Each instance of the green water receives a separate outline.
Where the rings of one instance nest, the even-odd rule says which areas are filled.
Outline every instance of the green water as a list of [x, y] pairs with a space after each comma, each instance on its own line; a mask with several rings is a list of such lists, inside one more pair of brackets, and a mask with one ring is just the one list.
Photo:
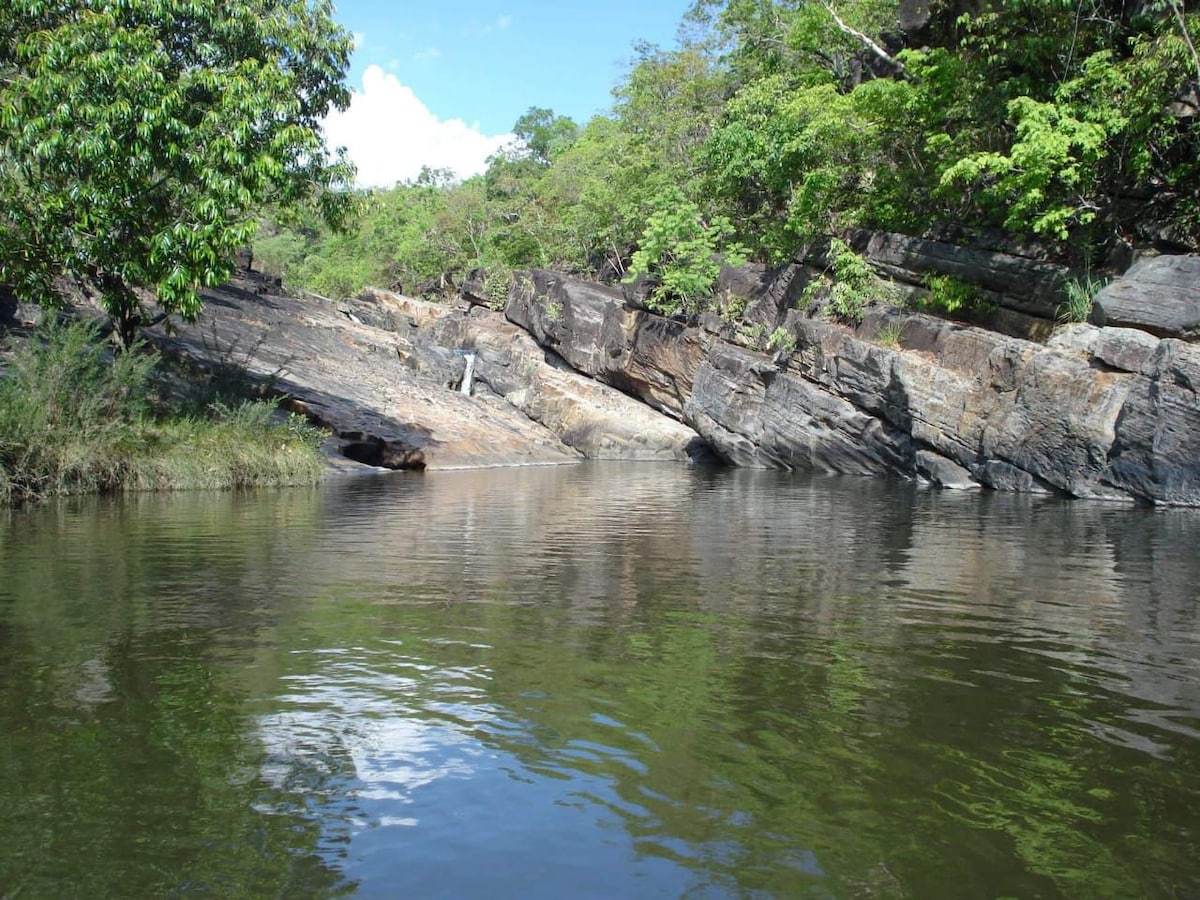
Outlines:
[[648, 465], [591, 466], [374, 478], [284, 494], [155, 496], [0, 514], [0, 898], [22, 897], [1187, 897], [1200, 895], [1200, 514], [1022, 497], [939, 493], [882, 481]]

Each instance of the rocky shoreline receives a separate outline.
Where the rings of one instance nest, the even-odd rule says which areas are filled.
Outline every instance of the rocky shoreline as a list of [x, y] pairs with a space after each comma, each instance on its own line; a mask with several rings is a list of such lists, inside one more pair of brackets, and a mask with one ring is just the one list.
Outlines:
[[[211, 369], [233, 365], [333, 432], [335, 453], [370, 467], [422, 469], [573, 463], [581, 459], [700, 461], [866, 475], [897, 474], [953, 489], [986, 488], [1168, 505], [1200, 506], [1200, 351], [1188, 342], [1139, 329], [1081, 324], [1059, 327], [1043, 342], [884, 307], [874, 308], [855, 330], [793, 308], [792, 289], [778, 287], [779, 272], [750, 286], [743, 322], [731, 324], [711, 315], [692, 325], [656, 315], [625, 290], [537, 270], [516, 275], [503, 313], [469, 301], [452, 307], [374, 290], [344, 301], [288, 296], [254, 273], [207, 295], [201, 321], [155, 339], [169, 352], [183, 353]], [[785, 329], [789, 347], [773, 354], [761, 349], [763, 328], [749, 329], [754, 321]], [[1130, 286], [1118, 281], [1110, 292], [1129, 308]], [[470, 359], [473, 371], [469, 394], [461, 390]]]

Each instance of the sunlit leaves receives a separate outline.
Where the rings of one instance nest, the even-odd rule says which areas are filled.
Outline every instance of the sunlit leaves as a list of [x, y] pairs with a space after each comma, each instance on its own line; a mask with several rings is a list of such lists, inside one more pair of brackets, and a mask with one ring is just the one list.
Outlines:
[[289, 205], [316, 198], [335, 219], [346, 212], [346, 201], [333, 196], [352, 174], [346, 163], [325, 153], [319, 120], [330, 107], [344, 107], [349, 97], [342, 80], [350, 48], [350, 36], [330, 19], [331, 6], [323, 0], [258, 0], [230, 5], [207, 0], [79, 0], [60, 4], [12, 0], [12, 15], [0, 32], [0, 122], [0, 278], [31, 299], [49, 300], [52, 278], [63, 272], [98, 286], [105, 307], [121, 325], [135, 326], [143, 307], [139, 287], [151, 288], [161, 309], [190, 318], [200, 309], [196, 289], [228, 278], [234, 253], [254, 233], [254, 206], [270, 198]]
[[745, 249], [729, 240], [733, 230], [728, 218], [718, 217], [706, 222], [698, 206], [687, 199], [679, 189], [671, 189], [656, 198], [654, 209], [641, 236], [639, 248], [632, 256], [631, 276], [652, 275], [658, 280], [658, 286], [649, 299], [651, 306], [666, 313], [696, 312], [702, 300], [710, 296], [720, 268], [719, 252], [723, 251], [727, 262], [737, 265], [744, 260]]

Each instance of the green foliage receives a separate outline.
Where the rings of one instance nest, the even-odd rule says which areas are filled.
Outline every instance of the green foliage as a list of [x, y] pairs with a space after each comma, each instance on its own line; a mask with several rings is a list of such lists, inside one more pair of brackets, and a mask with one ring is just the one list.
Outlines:
[[161, 311], [191, 319], [201, 307], [196, 288], [220, 283], [230, 275], [234, 252], [248, 242], [255, 230], [254, 208], [269, 199], [288, 207], [311, 201], [336, 225], [349, 210], [349, 197], [336, 191], [353, 173], [344, 160], [331, 158], [322, 145], [320, 121], [330, 108], [344, 108], [350, 98], [342, 80], [351, 47], [350, 34], [332, 21], [328, 0], [249, 0], [235, 5], [208, 0], [147, 0], [143, 2], [8, 0], [0, 38], [0, 276], [27, 299], [50, 303], [54, 277], [66, 273], [94, 284], [126, 345], [146, 315], [139, 287], [151, 288]]
[[906, 324], [902, 321], [891, 321], [879, 324], [875, 334], [875, 341], [882, 346], [895, 349], [900, 346], [906, 332]]
[[569, 117], [555, 115], [552, 109], [532, 107], [514, 123], [513, 132], [526, 154], [540, 164], [547, 165], [557, 156], [575, 142], [579, 135], [579, 126]]
[[100, 490], [113, 487], [122, 477], [119, 464], [122, 450], [135, 440], [136, 424], [147, 412], [145, 401], [153, 359], [136, 354], [124, 354], [109, 364], [95, 327], [79, 325], [68, 327], [49, 327], [31, 337], [29, 346], [14, 354], [5, 377], [0, 378], [0, 501], [34, 499], [71, 489]]
[[1009, 118], [1015, 128], [1015, 139], [1006, 152], [987, 151], [966, 156], [942, 172], [943, 188], [981, 185], [986, 200], [1006, 210], [1004, 225], [1015, 230], [1025, 229], [1066, 240], [1073, 226], [1090, 224], [1100, 208], [1098, 194], [1105, 159], [1111, 151], [1110, 142], [1121, 134], [1128, 122], [1112, 99], [1129, 87], [1111, 63], [1111, 55], [1105, 51], [1087, 59], [1084, 76], [1061, 86], [1053, 102], [1043, 102], [1021, 95], [1008, 104]]
[[738, 323], [742, 318], [750, 302], [748, 297], [726, 290], [717, 300], [719, 313], [723, 321], [732, 324]]
[[875, 278], [867, 262], [842, 240], [835, 238], [830, 241], [829, 258], [829, 271], [821, 278], [813, 281], [805, 290], [804, 298], [807, 302], [823, 291], [828, 293], [830, 311], [837, 317], [854, 326], [862, 322], [865, 306], [871, 298], [871, 292], [875, 285]]
[[673, 188], [656, 198], [655, 210], [648, 219], [639, 248], [632, 256], [631, 276], [654, 275], [660, 284], [649, 300], [651, 307], [667, 314], [696, 312], [711, 295], [721, 266], [718, 253], [724, 253], [727, 262], [735, 265], [744, 260], [744, 248], [727, 240], [733, 230], [729, 221], [721, 216], [706, 222], [696, 204], [688, 200], [679, 189]]
[[[719, 253], [782, 264], [812, 240], [858, 227], [920, 233], [937, 223], [1039, 234], [1070, 256], [1098, 250], [1115, 235], [1169, 234], [1174, 241], [1200, 241], [1200, 117], [1194, 115], [1200, 16], [1171, 0], [1134, 8], [1047, 0], [1001, 0], [959, 15], [963, 5], [933, 6], [922, 49], [896, 49], [898, 8], [894, 0], [794, 4], [771, 0], [699, 0], [687, 19], [707, 30], [675, 51], [640, 45], [632, 67], [614, 90], [614, 106], [581, 128], [548, 109], [533, 106], [513, 126], [519, 140], [493, 158], [485, 175], [459, 184], [435, 174], [369, 197], [355, 237], [340, 238], [318, 224], [296, 230], [296, 237], [265, 233], [259, 258], [284, 260], [289, 280], [325, 293], [350, 293], [369, 280], [419, 294], [452, 289], [472, 268], [551, 266], [608, 280], [649, 273], [662, 285], [653, 300], [664, 313], [693, 312], [708, 301]], [[853, 322], [864, 301], [850, 276], [834, 280], [835, 312]]]
[[67, 326], [49, 325], [34, 335], [26, 346], [16, 349], [0, 382], [0, 504], [35, 501], [66, 494], [134, 490], [310, 483], [321, 478], [322, 466], [317, 450], [321, 435], [300, 418], [277, 423], [275, 403], [261, 402], [233, 405], [215, 404], [200, 414], [157, 415], [148, 404], [157, 357], [135, 349], [111, 358], [92, 325], [78, 324]]
[[1033, 231], [1061, 241], [1092, 233], [1102, 241], [1114, 232], [1131, 231], [1125, 220], [1130, 208], [1117, 202], [1123, 194], [1155, 190], [1157, 215], [1194, 235], [1200, 232], [1200, 221], [1195, 214], [1196, 183], [1198, 135], [1195, 119], [1180, 119], [1172, 110], [1200, 78], [1188, 41], [1200, 32], [1197, 14], [1173, 16], [1166, 7], [1145, 7], [1141, 13], [1081, 15], [1073, 5], [1040, 0], [1009, 0], [1003, 5], [1028, 18], [1024, 23], [1003, 8], [963, 19], [966, 34], [961, 55], [964, 66], [993, 74], [991, 81], [979, 81], [976, 120], [987, 125], [989, 109], [998, 111], [992, 134], [1006, 139], [985, 141], [978, 131], [974, 149], [959, 140], [955, 154], [946, 156], [948, 137], [939, 134], [931, 146], [944, 154], [940, 178], [941, 197], [961, 196], [964, 189], [978, 192], [979, 202], [965, 208], [1009, 229]]
[[1065, 301], [1058, 307], [1057, 314], [1060, 321], [1067, 322], [1080, 323], [1088, 321], [1092, 313], [1096, 296], [1106, 284], [1106, 280], [1088, 274], [1080, 278], [1070, 279], [1063, 283], [1061, 291]]
[[511, 269], [500, 267], [493, 267], [486, 272], [484, 278], [484, 293], [490, 308], [497, 310], [502, 310], [506, 304], [510, 287], [513, 281], [513, 273]]
[[775, 329], [770, 335], [767, 340], [767, 345], [768, 349], [774, 352], [785, 355], [789, 355], [795, 350], [796, 344], [796, 336], [789, 330], [781, 326]]
[[952, 316], [982, 311], [987, 308], [987, 302], [977, 288], [955, 277], [938, 275], [927, 277], [926, 282], [928, 294], [921, 302], [922, 307], [936, 313]]

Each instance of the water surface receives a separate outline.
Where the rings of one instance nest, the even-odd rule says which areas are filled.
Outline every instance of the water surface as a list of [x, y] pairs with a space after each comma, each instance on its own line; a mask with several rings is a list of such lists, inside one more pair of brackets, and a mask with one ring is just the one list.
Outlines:
[[1179, 897], [1200, 895], [1200, 629], [1200, 514], [1026, 497], [940, 493], [884, 481], [651, 465], [596, 466], [403, 475], [274, 494], [145, 496], [0, 515], [0, 897]]

